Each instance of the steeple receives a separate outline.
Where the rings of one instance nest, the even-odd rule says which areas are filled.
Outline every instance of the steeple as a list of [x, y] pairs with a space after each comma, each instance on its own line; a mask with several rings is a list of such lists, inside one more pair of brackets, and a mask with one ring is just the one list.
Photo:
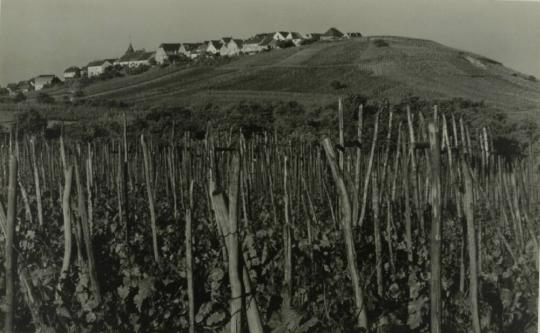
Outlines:
[[130, 43], [127, 50], [126, 50], [125, 54], [129, 54], [134, 53], [134, 49], [131, 42]]

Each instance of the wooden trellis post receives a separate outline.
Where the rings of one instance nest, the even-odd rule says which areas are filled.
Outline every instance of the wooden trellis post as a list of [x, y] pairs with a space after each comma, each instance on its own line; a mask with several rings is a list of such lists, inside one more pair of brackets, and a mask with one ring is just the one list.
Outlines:
[[431, 202], [432, 210], [431, 233], [431, 257], [430, 255], [431, 271], [430, 297], [431, 301], [431, 333], [441, 333], [442, 302], [441, 297], [441, 207], [441, 190], [440, 167], [440, 142], [437, 122], [430, 122], [428, 125], [430, 150], [431, 154]]

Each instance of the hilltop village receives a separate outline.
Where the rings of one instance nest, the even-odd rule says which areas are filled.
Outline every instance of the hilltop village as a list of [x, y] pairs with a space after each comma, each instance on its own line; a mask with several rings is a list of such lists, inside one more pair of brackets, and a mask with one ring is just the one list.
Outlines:
[[167, 66], [171, 64], [179, 64], [206, 59], [214, 59], [244, 56], [280, 49], [299, 46], [321, 41], [332, 41], [362, 37], [360, 32], [343, 32], [337, 28], [331, 27], [324, 33], [302, 33], [290, 31], [278, 31], [270, 33], [259, 33], [247, 39], [242, 39], [231, 37], [223, 37], [219, 39], [200, 42], [186, 43], [179, 42], [169, 43], [161, 43], [155, 51], [148, 51], [144, 49], [136, 50], [131, 42], [123, 55], [117, 58], [96, 59], [83, 66], [70, 66], [63, 71], [63, 80], [55, 75], [51, 74], [42, 74], [28, 80], [8, 84], [4, 91], [11, 96], [20, 96], [29, 92], [59, 85], [81, 81], [104, 80], [118, 76], [127, 75], [135, 75], [145, 71], [154, 66]]

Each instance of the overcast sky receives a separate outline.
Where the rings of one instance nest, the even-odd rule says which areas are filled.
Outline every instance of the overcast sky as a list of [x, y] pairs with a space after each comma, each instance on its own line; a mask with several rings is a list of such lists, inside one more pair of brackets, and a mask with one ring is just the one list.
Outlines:
[[456, 0], [0, 0], [0, 84], [30, 78], [39, 74], [55, 73], [60, 75], [65, 68], [74, 65], [83, 66], [91, 60], [120, 56], [127, 47], [131, 36], [135, 47], [153, 50], [162, 42], [199, 41], [226, 36], [248, 37], [254, 33], [281, 30], [293, 30], [303, 32], [322, 32], [332, 25], [347, 31], [359, 31], [366, 35], [396, 35], [431, 39], [447, 45], [481, 54], [495, 59], [514, 69], [540, 77], [540, 1]]

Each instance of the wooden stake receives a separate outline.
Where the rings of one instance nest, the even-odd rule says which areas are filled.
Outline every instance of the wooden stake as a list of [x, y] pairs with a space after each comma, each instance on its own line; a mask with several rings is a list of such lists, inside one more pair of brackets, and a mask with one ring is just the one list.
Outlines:
[[150, 175], [150, 158], [145, 140], [144, 139], [144, 135], [141, 135], [140, 139], [143, 152], [144, 164], [144, 169], [148, 200], [149, 207], [151, 220], [151, 224], [153, 245], [154, 258], [155, 262], [159, 264], [159, 254], [157, 237], [156, 218], [154, 203], [154, 197]]
[[431, 254], [430, 258], [431, 272], [431, 282], [430, 286], [431, 304], [431, 333], [441, 333], [442, 304], [441, 293], [441, 190], [440, 167], [440, 143], [438, 127], [436, 123], [430, 122], [428, 126], [429, 134], [429, 139], [431, 154], [431, 201], [432, 211], [431, 234]]
[[476, 236], [474, 221], [473, 194], [473, 185], [469, 169], [466, 161], [462, 159], [461, 164], [465, 191], [463, 197], [463, 211], [466, 219], [467, 227], [467, 240], [469, 259], [469, 294], [471, 307], [470, 308], [473, 327], [475, 333], [481, 333], [479, 315], [478, 292], [478, 269], [476, 249]]
[[7, 210], [7, 216], [6, 237], [5, 250], [6, 284], [6, 300], [5, 298], [6, 313], [4, 325], [4, 332], [9, 333], [14, 333], [15, 297], [15, 275], [17, 271], [17, 267], [16, 256], [14, 255], [17, 201], [17, 158], [12, 154], [10, 154], [9, 165], [8, 205]]
[[322, 142], [333, 177], [340, 196], [341, 222], [343, 233], [345, 239], [348, 267], [354, 293], [355, 299], [357, 322], [358, 327], [368, 330], [368, 323], [366, 307], [364, 301], [364, 294], [360, 283], [359, 270], [358, 272], [356, 253], [354, 245], [352, 226], [352, 213], [350, 201], [348, 193], [342, 174], [336, 161], [336, 155], [330, 139], [325, 138]]

